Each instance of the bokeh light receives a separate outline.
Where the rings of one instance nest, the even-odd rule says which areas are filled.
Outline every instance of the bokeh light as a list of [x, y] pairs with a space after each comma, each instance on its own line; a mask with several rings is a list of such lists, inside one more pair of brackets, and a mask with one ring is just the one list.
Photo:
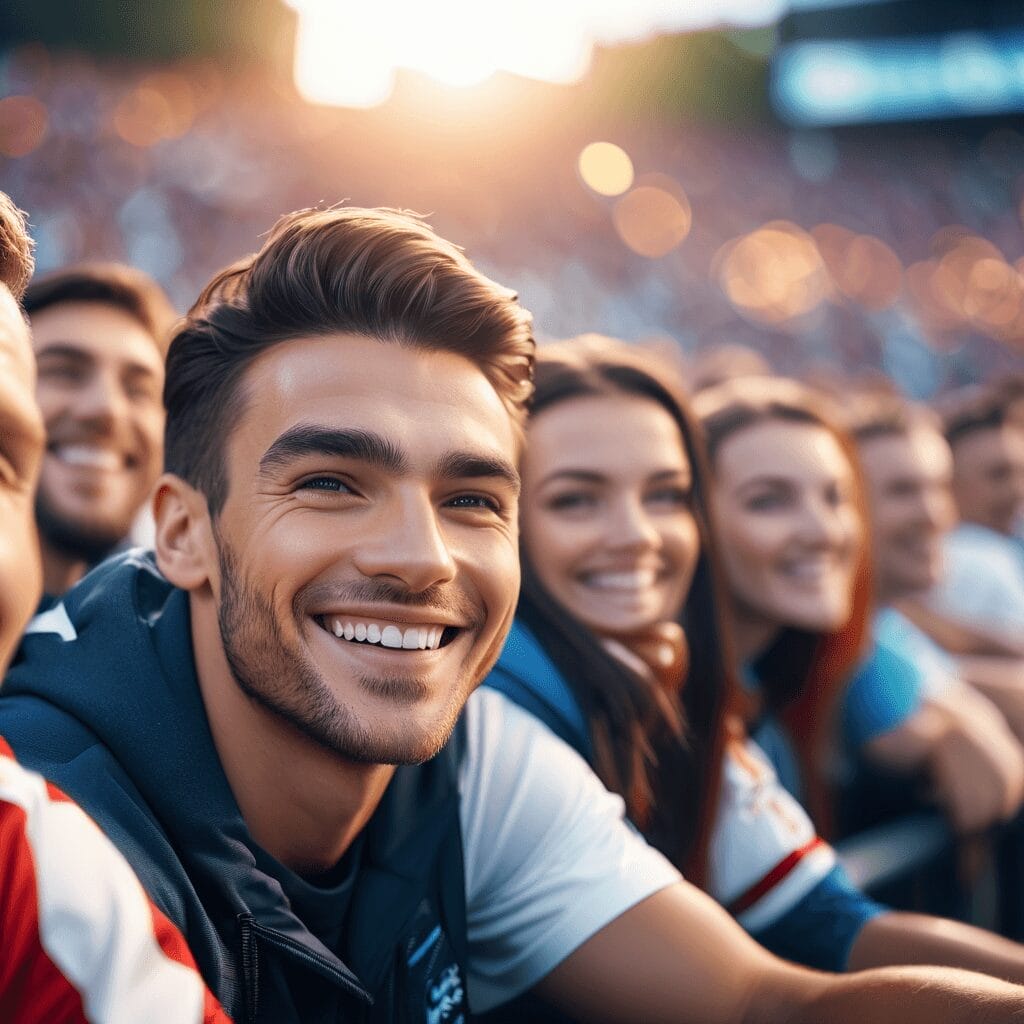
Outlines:
[[35, 150], [41, 143], [46, 135], [48, 124], [48, 114], [45, 105], [34, 97], [25, 95], [13, 95], [0, 100], [0, 155], [13, 158], [18, 158], [26, 156]]
[[729, 243], [717, 254], [713, 264], [713, 272], [731, 303], [742, 315], [756, 322], [772, 325], [785, 325], [806, 315], [819, 306], [830, 294], [830, 277], [813, 238], [795, 224], [785, 221], [773, 221]]
[[621, 147], [609, 142], [595, 142], [586, 146], [581, 153], [578, 162], [580, 176], [586, 185], [596, 193], [606, 196], [617, 196], [625, 192], [632, 186], [634, 178], [634, 169], [630, 157]]
[[1020, 265], [1011, 264], [994, 244], [973, 234], [963, 226], [951, 226], [937, 233], [932, 242], [933, 258], [915, 263], [907, 272], [907, 279], [916, 312], [932, 330], [948, 334], [975, 331], [999, 340], [1018, 343], [1024, 338], [1024, 281]]
[[140, 148], [151, 146], [162, 140], [182, 137], [191, 126], [195, 117], [196, 105], [193, 88], [183, 75], [171, 72], [162, 72], [148, 75], [120, 101], [113, 114], [113, 123], [116, 131], [124, 140]]
[[895, 305], [903, 289], [903, 268], [898, 256], [885, 242], [871, 235], [859, 234], [841, 226], [827, 223], [819, 225], [812, 230], [811, 235], [825, 264], [834, 287], [839, 296], [856, 302], [868, 309], [878, 311]]
[[632, 189], [616, 203], [613, 213], [613, 222], [622, 241], [632, 250], [642, 256], [653, 259], [665, 256], [683, 242], [689, 233], [692, 222], [691, 208], [681, 188], [676, 194], [654, 185], [645, 185]]

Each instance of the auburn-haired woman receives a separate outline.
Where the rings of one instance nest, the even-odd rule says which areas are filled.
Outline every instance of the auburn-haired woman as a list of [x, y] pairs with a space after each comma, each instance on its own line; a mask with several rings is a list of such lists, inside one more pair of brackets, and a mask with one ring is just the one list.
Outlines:
[[[714, 481], [714, 524], [730, 594], [733, 628], [749, 706], [748, 725], [773, 762], [784, 784], [809, 808], [820, 829], [845, 832], [864, 823], [870, 801], [909, 802], [920, 780], [935, 791], [955, 823], [966, 829], [984, 828], [1014, 814], [1020, 805], [1024, 772], [1020, 749], [995, 707], [969, 687], [960, 688], [955, 701], [937, 700], [924, 691], [922, 668], [884, 636], [874, 636], [870, 556], [864, 498], [853, 440], [824, 396], [789, 379], [744, 377], [700, 393], [694, 403], [703, 428]], [[980, 788], [961, 784], [971, 776], [985, 784]], [[877, 785], [876, 770], [887, 772], [885, 785]]]

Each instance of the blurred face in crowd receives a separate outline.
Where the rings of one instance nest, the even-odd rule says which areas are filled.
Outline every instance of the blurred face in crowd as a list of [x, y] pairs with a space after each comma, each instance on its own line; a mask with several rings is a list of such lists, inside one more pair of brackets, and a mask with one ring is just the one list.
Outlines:
[[47, 430], [47, 443], [36, 510], [44, 544], [90, 562], [102, 556], [128, 535], [134, 517], [144, 503], [161, 469], [163, 417], [162, 401], [163, 359], [153, 339], [139, 322], [119, 308], [99, 302], [68, 301], [43, 308], [31, 318], [38, 370], [37, 396]]
[[791, 626], [817, 632], [840, 628], [851, 615], [853, 578], [863, 529], [855, 502], [855, 481], [850, 463], [833, 434], [822, 426], [772, 419], [739, 429], [723, 441], [715, 458], [716, 498], [714, 513], [724, 565], [741, 627], [747, 624], [769, 641], [774, 629]]
[[620, 394], [573, 398], [546, 408], [531, 419], [523, 465], [524, 496], [522, 522], [524, 549], [541, 583], [579, 621], [601, 635], [628, 636], [678, 616], [689, 590], [699, 552], [699, 532], [691, 508], [692, 471], [676, 422], [660, 404], [646, 397]]
[[973, 430], [959, 438], [953, 446], [954, 466], [954, 493], [962, 520], [980, 524], [1005, 534], [1012, 534], [1019, 514], [1024, 504], [1024, 427], [1008, 423], [996, 428]]
[[39, 599], [41, 587], [41, 571], [33, 512], [33, 502], [43, 448], [43, 427], [33, 396], [35, 368], [27, 327], [9, 290], [0, 284], [0, 672], [5, 667]]
[[509, 414], [484, 374], [465, 357], [347, 334], [288, 340], [261, 353], [244, 374], [245, 409], [226, 443], [227, 499], [211, 526], [215, 547], [204, 568], [213, 603], [193, 605], [193, 616], [216, 617], [216, 633], [235, 683], [258, 704], [324, 748], [365, 763], [413, 763], [432, 757], [445, 742], [468, 696], [496, 659], [511, 621], [519, 585], [517, 441]]
[[859, 449], [869, 498], [876, 585], [882, 599], [890, 599], [932, 586], [941, 575], [942, 539], [955, 522], [956, 514], [951, 491], [952, 457], [944, 438], [938, 431], [921, 424], [906, 433], [881, 435], [863, 442]]

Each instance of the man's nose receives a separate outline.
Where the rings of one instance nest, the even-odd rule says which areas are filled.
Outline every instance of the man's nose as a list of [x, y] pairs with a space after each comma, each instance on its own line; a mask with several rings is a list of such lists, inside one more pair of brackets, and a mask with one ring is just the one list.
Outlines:
[[433, 585], [452, 581], [456, 573], [456, 564], [449, 547], [438, 511], [427, 495], [403, 495], [388, 503], [376, 518], [375, 528], [358, 544], [354, 560], [360, 572], [370, 578], [390, 578], [399, 582], [412, 592], [424, 591]]

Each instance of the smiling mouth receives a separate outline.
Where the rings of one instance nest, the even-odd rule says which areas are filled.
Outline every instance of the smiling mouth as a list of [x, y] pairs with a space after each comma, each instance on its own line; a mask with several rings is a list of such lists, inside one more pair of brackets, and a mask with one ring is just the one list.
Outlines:
[[654, 587], [658, 581], [658, 573], [653, 569], [640, 569], [627, 571], [606, 571], [590, 572], [581, 577], [581, 582], [586, 586], [592, 589], [618, 593], [634, 594]]
[[48, 447], [48, 452], [61, 462], [72, 467], [87, 469], [96, 472], [120, 472], [134, 467], [136, 460], [132, 457], [103, 446], [81, 443], [56, 443]]
[[398, 623], [362, 620], [333, 616], [320, 615], [315, 618], [320, 627], [340, 641], [366, 646], [376, 646], [394, 650], [437, 650], [449, 645], [460, 632], [460, 628], [441, 624], [414, 624], [402, 625]]

